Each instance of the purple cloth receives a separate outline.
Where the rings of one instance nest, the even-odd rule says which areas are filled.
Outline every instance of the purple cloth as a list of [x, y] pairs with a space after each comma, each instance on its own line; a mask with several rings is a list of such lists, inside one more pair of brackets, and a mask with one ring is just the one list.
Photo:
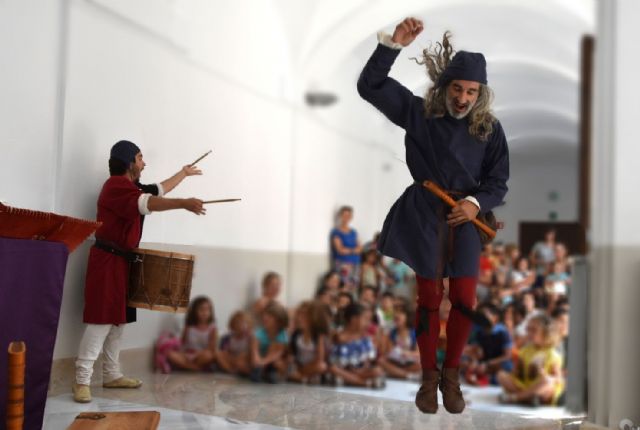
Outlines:
[[50, 377], [51, 366], [58, 325], [68, 251], [64, 243], [0, 238], [0, 428], [5, 425], [7, 374], [7, 351], [10, 341], [24, 341], [27, 347], [25, 381], [25, 415], [24, 430], [41, 429]]

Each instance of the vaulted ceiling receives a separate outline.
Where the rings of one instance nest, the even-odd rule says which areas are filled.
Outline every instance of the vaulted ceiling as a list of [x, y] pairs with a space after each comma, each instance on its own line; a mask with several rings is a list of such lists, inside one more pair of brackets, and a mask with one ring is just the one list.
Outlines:
[[[329, 107], [313, 109], [310, 114], [357, 141], [386, 146], [400, 155], [399, 131], [358, 97], [354, 86], [359, 73], [376, 44], [376, 32], [381, 29], [391, 32], [397, 22], [410, 15], [424, 20], [425, 30], [411, 46], [402, 51], [391, 74], [417, 94], [422, 95], [429, 83], [424, 68], [409, 60], [432, 42], [440, 40], [445, 30], [452, 31], [454, 48], [485, 53], [488, 64], [488, 79], [496, 95], [494, 108], [508, 135], [512, 152], [539, 152], [544, 148], [554, 148], [558, 156], [575, 153], [578, 135], [580, 42], [583, 35], [594, 32], [595, 0], [248, 0], [241, 3], [204, 0], [84, 0], [88, 3], [122, 16], [126, 22], [137, 26], [170, 46], [182, 55], [219, 75], [271, 97], [284, 97], [294, 104], [302, 104], [305, 92], [313, 89], [336, 94], [339, 102]], [[257, 69], [255, 65], [268, 63], [269, 67]]]
[[[409, 60], [432, 42], [440, 40], [445, 30], [452, 31], [454, 48], [485, 53], [488, 64], [488, 80], [496, 94], [494, 108], [508, 135], [512, 152], [539, 152], [544, 148], [555, 148], [558, 153], [570, 154], [577, 143], [579, 90], [580, 42], [583, 35], [594, 32], [594, 0], [442, 0], [420, 1], [318, 1], [307, 11], [305, 41], [290, 48], [296, 49], [297, 67], [308, 87], [337, 93], [341, 100], [339, 104], [317, 114], [341, 127], [351, 127], [354, 134], [365, 124], [370, 139], [382, 144], [393, 140], [397, 133], [389, 123], [375, 116], [375, 112], [362, 111], [362, 103], [353, 90], [355, 79], [375, 46], [375, 33], [382, 28], [391, 32], [398, 21], [410, 14], [424, 20], [425, 30], [412, 45], [404, 49], [391, 74], [418, 95], [423, 95], [429, 83], [424, 68]], [[276, 2], [285, 10], [293, 0], [281, 0]], [[301, 30], [292, 27], [288, 29], [292, 35]]]

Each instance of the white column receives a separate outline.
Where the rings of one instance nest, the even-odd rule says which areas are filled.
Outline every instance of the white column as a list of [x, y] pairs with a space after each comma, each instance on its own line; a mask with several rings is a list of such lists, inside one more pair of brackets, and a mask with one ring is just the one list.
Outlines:
[[592, 267], [590, 287], [589, 376], [588, 421], [601, 426], [618, 429], [622, 420], [640, 427], [640, 226], [637, 222], [640, 212], [640, 145], [638, 128], [640, 124], [640, 106], [635, 88], [639, 85], [640, 57], [636, 42], [640, 37], [640, 2], [636, 0], [600, 0], [598, 10], [598, 32], [596, 40], [596, 56], [594, 114], [594, 145], [592, 172]]

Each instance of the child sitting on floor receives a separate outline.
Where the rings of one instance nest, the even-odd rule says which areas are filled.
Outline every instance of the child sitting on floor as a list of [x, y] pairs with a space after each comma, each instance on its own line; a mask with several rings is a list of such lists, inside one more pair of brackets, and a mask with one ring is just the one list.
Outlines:
[[551, 318], [544, 314], [539, 314], [530, 318], [527, 327], [527, 343], [519, 352], [514, 369], [511, 373], [500, 371], [497, 378], [504, 391], [500, 396], [499, 400], [504, 403], [528, 403], [533, 405], [544, 404], [556, 404], [564, 389], [565, 382], [562, 373], [562, 356], [556, 351], [556, 335], [554, 326]]
[[508, 329], [500, 320], [500, 309], [490, 302], [484, 302], [478, 308], [478, 312], [484, 316], [485, 325], [481, 327], [477, 325], [474, 338], [470, 343], [468, 355], [471, 359], [464, 373], [466, 381], [470, 384], [477, 385], [497, 384], [497, 372], [502, 369], [508, 372], [512, 370], [512, 341]]
[[380, 300], [380, 306], [376, 308], [377, 317], [380, 326], [384, 332], [384, 334], [388, 334], [394, 326], [394, 297], [393, 293], [389, 292], [384, 292]]
[[216, 359], [217, 333], [213, 305], [210, 299], [204, 296], [200, 296], [193, 300], [190, 305], [187, 313], [185, 326], [182, 338], [182, 347], [178, 350], [172, 350], [167, 353], [167, 359], [172, 368], [197, 371], [210, 370]]
[[284, 307], [276, 302], [272, 302], [262, 310], [262, 326], [257, 329], [251, 342], [251, 355], [252, 369], [250, 377], [254, 382], [265, 381], [271, 383], [276, 383], [283, 379], [287, 370], [287, 363], [286, 358], [288, 339], [286, 329], [289, 323], [289, 319], [287, 311]]
[[421, 369], [418, 352], [415, 332], [411, 324], [414, 319], [408, 306], [396, 306], [394, 312], [394, 327], [384, 339], [379, 362], [380, 366], [384, 369], [388, 376], [392, 377], [419, 381]]
[[229, 321], [229, 333], [223, 337], [221, 341], [217, 359], [218, 366], [227, 373], [239, 375], [247, 376], [251, 373], [250, 352], [250, 347], [252, 336], [252, 319], [248, 313], [243, 311], [236, 311], [231, 317]]
[[292, 370], [289, 375], [289, 379], [294, 382], [311, 383], [317, 384], [321, 382], [321, 377], [327, 370], [326, 358], [327, 338], [329, 331], [329, 316], [321, 302], [303, 302], [298, 308], [295, 315], [295, 323], [296, 329], [291, 338], [290, 345]]
[[334, 376], [336, 385], [340, 386], [346, 382], [349, 385], [380, 388], [384, 387], [384, 372], [374, 361], [376, 357], [376, 350], [371, 339], [366, 333], [366, 328], [369, 323], [366, 316], [362, 305], [355, 303], [348, 306], [344, 311], [345, 327], [336, 337], [336, 341], [332, 349], [330, 372]]

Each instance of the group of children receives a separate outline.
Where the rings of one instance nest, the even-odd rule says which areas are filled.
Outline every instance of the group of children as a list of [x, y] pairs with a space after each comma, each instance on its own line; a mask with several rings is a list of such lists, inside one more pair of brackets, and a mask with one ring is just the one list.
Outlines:
[[484, 288], [484, 297], [477, 309], [484, 323], [476, 325], [465, 351], [461, 371], [467, 383], [475, 385], [499, 384], [504, 390], [499, 399], [502, 403], [522, 403], [532, 405], [562, 403], [566, 377], [566, 363], [564, 359], [567, 347], [569, 324], [569, 303], [568, 296], [571, 284], [570, 263], [566, 246], [555, 242], [555, 232], [551, 230], [545, 234], [545, 240], [537, 243], [528, 257], [523, 257], [515, 245], [490, 245], [485, 248], [481, 259], [480, 289]]
[[[219, 339], [212, 301], [204, 296], [193, 299], [187, 314], [181, 339], [167, 335], [161, 336], [156, 346], [156, 366], [161, 371], [168, 372], [174, 369], [207, 371], [217, 370], [259, 381], [274, 383], [285, 381], [315, 384], [349, 385], [365, 387], [380, 388], [385, 385], [385, 375], [418, 380], [420, 369], [415, 334], [412, 327], [413, 318], [407, 299], [397, 299], [390, 294], [385, 295], [386, 312], [376, 308], [367, 300], [375, 301], [375, 295], [365, 291], [358, 302], [349, 293], [331, 290], [327, 292], [325, 282], [314, 300], [301, 303], [290, 318], [289, 312], [275, 299], [257, 308], [259, 312], [237, 311], [230, 317], [227, 334]], [[274, 274], [267, 274], [263, 282], [263, 291], [270, 289]], [[379, 322], [384, 314], [391, 316], [385, 329]]]
[[[357, 291], [346, 288], [337, 272], [331, 271], [324, 276], [313, 300], [303, 302], [290, 312], [277, 300], [281, 283], [280, 275], [272, 272], [265, 275], [262, 285], [263, 295], [246, 311], [237, 311], [229, 318], [227, 334], [219, 339], [212, 300], [200, 296], [191, 303], [181, 338], [162, 336], [156, 347], [156, 365], [163, 372], [173, 369], [221, 371], [259, 381], [274, 383], [286, 381], [310, 384], [347, 385], [376, 388], [385, 387], [385, 377], [421, 381], [421, 369], [414, 328], [413, 297], [393, 293], [393, 287], [382, 293], [378, 285], [360, 285]], [[549, 288], [548, 276], [570, 284], [570, 277], [553, 275], [566, 267], [555, 261], [549, 263], [548, 273], [536, 273], [528, 270], [528, 259], [523, 260], [511, 247], [499, 245], [485, 249], [483, 256], [481, 279], [487, 287], [486, 295], [476, 309], [476, 325], [463, 356], [461, 371], [467, 383], [477, 385], [498, 384], [503, 387], [502, 402], [558, 404], [564, 389], [563, 348], [568, 333], [568, 301], [557, 285]], [[445, 325], [450, 303], [444, 299], [441, 306], [441, 346], [447, 345]], [[368, 264], [375, 265], [374, 257], [368, 257]], [[440, 347], [439, 356], [445, 356]]]

